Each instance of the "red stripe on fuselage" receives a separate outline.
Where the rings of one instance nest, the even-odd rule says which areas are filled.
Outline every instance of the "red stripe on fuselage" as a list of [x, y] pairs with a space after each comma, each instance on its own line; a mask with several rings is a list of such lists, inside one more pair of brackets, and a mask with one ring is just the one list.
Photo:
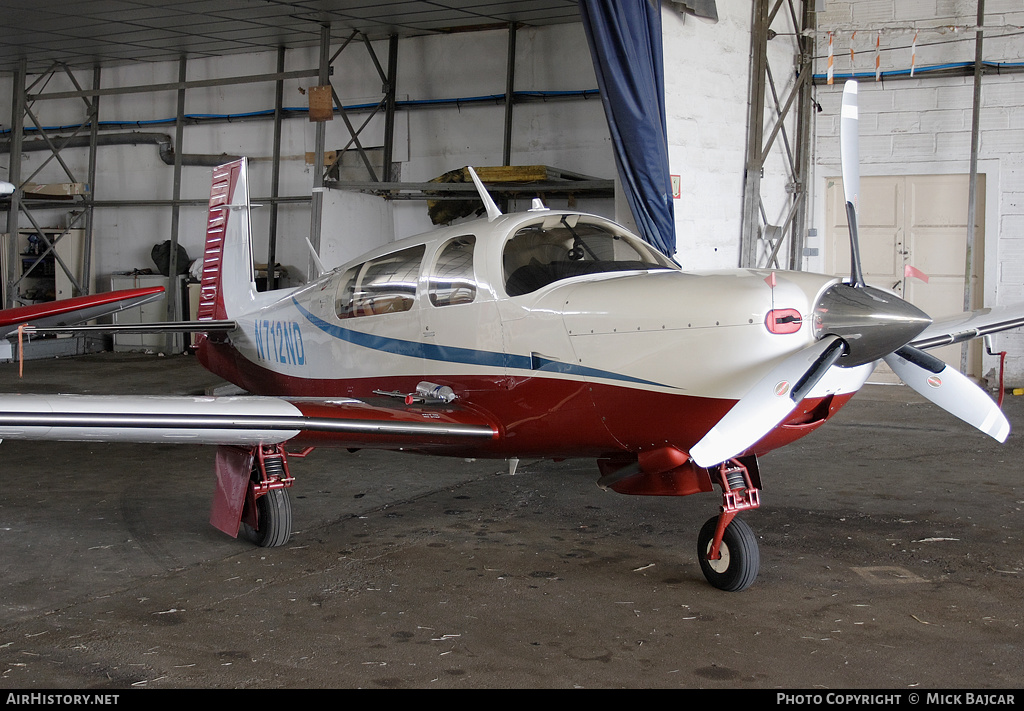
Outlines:
[[[203, 366], [255, 394], [288, 397], [334, 397], [375, 398], [373, 390], [411, 392], [422, 379], [453, 387], [460, 407], [499, 427], [498, 438], [487, 441], [417, 443], [371, 439], [363, 445], [466, 457], [537, 457], [541, 458], [608, 457], [627, 452], [632, 453], [671, 445], [687, 452], [736, 402], [731, 400], [650, 391], [641, 388], [548, 377], [496, 374], [492, 377], [434, 375], [368, 378], [310, 379], [294, 377], [271, 371], [248, 360], [229, 346], [205, 341], [198, 351]], [[832, 397], [805, 399], [788, 418], [748, 452], [761, 455], [798, 439], [818, 428], [853, 396], [853, 392]], [[299, 441], [322, 445], [355, 446], [349, 437], [332, 443], [330, 434], [300, 435]]]

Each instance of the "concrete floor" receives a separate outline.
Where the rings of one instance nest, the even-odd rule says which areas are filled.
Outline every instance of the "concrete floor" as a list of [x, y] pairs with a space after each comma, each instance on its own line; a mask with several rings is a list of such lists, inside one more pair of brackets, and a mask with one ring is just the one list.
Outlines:
[[[1015, 689], [1024, 685], [1022, 481], [1024, 399], [1007, 396], [1004, 408], [1017, 431], [1001, 446], [899, 387], [867, 387], [824, 429], [762, 460], [763, 506], [744, 516], [760, 537], [762, 568], [756, 585], [741, 594], [721, 593], [704, 582], [694, 552], [697, 529], [718, 507], [718, 494], [680, 498], [628, 497], [598, 490], [593, 461], [527, 462], [511, 477], [504, 462], [436, 459], [391, 453], [320, 450], [293, 465], [296, 532], [289, 546], [264, 550], [224, 536], [207, 525], [214, 449], [197, 446], [3, 442], [0, 535], [0, 687], [101, 689], [198, 687], [565, 688]], [[216, 383], [190, 356], [102, 355], [27, 363], [22, 381], [14, 364], [0, 365], [0, 390], [29, 392], [194, 393]]]

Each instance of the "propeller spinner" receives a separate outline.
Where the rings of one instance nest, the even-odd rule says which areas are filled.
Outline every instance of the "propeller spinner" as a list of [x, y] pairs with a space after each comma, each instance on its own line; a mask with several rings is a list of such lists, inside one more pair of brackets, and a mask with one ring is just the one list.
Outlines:
[[[848, 81], [844, 88], [841, 113], [841, 162], [851, 247], [850, 282], [831, 286], [815, 304], [813, 325], [816, 342], [786, 358], [754, 386], [689, 452], [697, 465], [708, 468], [745, 452], [785, 419], [831, 367], [854, 367], [884, 359], [905, 384], [936, 404], [1001, 442], [1009, 433], [1009, 423], [992, 399], [970, 380], [941, 361], [907, 345], [932, 322], [927, 314], [898, 296], [865, 284], [860, 261], [858, 230], [859, 191], [858, 118], [857, 82]], [[777, 386], [782, 381], [798, 384], [780, 398]]]

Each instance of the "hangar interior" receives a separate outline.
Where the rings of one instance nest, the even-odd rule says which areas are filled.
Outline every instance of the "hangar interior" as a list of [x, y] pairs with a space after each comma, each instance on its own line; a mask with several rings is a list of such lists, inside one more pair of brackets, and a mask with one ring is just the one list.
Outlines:
[[[371, 449], [325, 447], [306, 463], [296, 454], [295, 532], [288, 546], [258, 548], [209, 527], [210, 447], [175, 443], [23, 442], [5, 434], [2, 453], [9, 484], [0, 508], [0, 685], [13, 688], [331, 687], [438, 688], [1013, 688], [1020, 687], [1021, 437], [1000, 444], [902, 388], [867, 388], [825, 429], [764, 457], [771, 505], [750, 513], [764, 547], [760, 583], [738, 598], [705, 586], [691, 539], [709, 513], [674, 496], [613, 496], [595, 485], [594, 460], [436, 457]], [[249, 162], [259, 288], [302, 285], [318, 270], [309, 246], [328, 269], [346, 265], [371, 249], [481, 212], [461, 168], [474, 165], [503, 210], [529, 210], [533, 199], [606, 216], [649, 238], [618, 156], [581, 7], [589, 0], [79, 0], [13, 0], [0, 24], [0, 176], [20, 188], [0, 202], [7, 228], [0, 255], [5, 309], [142, 285], [166, 285], [170, 298], [123, 316], [145, 322], [190, 319], [196, 306], [196, 276], [176, 273], [203, 253], [213, 167], [243, 155]], [[752, 0], [640, 0], [659, 12], [665, 164], [675, 261], [700, 275], [735, 267], [848, 275], [851, 261], [839, 157], [843, 82], [860, 81], [861, 247], [866, 279], [937, 315], [1024, 302], [1024, 11], [1017, 0]], [[223, 384], [189, 358], [151, 358], [186, 349], [186, 334], [30, 339], [21, 374], [14, 341], [0, 340], [2, 392], [199, 396]], [[1024, 333], [1014, 329], [940, 354], [989, 387], [1024, 388]], [[1024, 398], [1009, 397], [1004, 412], [1019, 430]], [[615, 413], [625, 421], [650, 415], [628, 406]], [[87, 352], [110, 347], [115, 358], [95, 358]]]
[[[327, 267], [338, 266], [377, 244], [433, 228], [427, 197], [438, 220], [453, 219], [436, 205], [465, 195], [467, 184], [446, 184], [442, 198], [429, 182], [463, 166], [545, 166], [525, 192], [506, 182], [504, 196], [515, 207], [536, 194], [636, 226], [622, 189], [579, 9], [571, 0], [442, 3], [190, 2], [23, 3], [10, 7], [0, 54], [0, 95], [11, 97], [2, 127], [8, 179], [28, 184], [8, 210], [3, 268], [5, 306], [109, 290], [152, 267], [152, 247], [167, 240], [195, 260], [201, 250], [210, 165], [244, 154], [252, 164], [256, 255], [280, 267], [266, 272], [270, 285], [302, 283], [312, 267], [305, 240], [308, 236]], [[862, 85], [861, 161], [871, 189], [866, 244], [869, 277], [941, 313], [1024, 301], [1017, 257], [1021, 221], [1019, 32], [1024, 16], [1012, 2], [846, 3], [761, 0], [748, 10], [709, 2], [662, 2], [665, 126], [672, 183], [676, 258], [685, 269], [760, 267], [843, 273], [847, 253], [833, 201], [838, 167], [838, 100], [844, 78], [857, 77]], [[1008, 383], [1024, 380], [1019, 334], [997, 336]], [[968, 367], [974, 377], [993, 377], [1000, 361], [975, 349]], [[188, 299], [167, 300], [168, 320], [181, 319]], [[932, 275], [928, 283], [906, 276], [907, 265]], [[941, 230], [959, 234], [951, 245], [937, 246]], [[61, 249], [46, 250], [46, 240], [67, 234]], [[23, 263], [25, 253], [47, 253], [38, 265]], [[957, 214], [920, 204], [927, 197]], [[976, 216], [969, 239], [966, 211]]]

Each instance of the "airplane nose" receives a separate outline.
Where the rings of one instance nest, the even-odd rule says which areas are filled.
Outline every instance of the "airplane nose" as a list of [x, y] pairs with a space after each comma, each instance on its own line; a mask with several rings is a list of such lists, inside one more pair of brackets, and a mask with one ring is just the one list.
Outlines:
[[837, 364], [842, 367], [852, 367], [877, 360], [906, 345], [924, 330], [933, 321], [928, 315], [908, 302], [892, 294], [870, 286], [855, 287], [845, 284], [836, 284], [828, 289], [821, 297], [815, 307], [813, 321], [815, 336], [819, 339], [828, 335], [839, 336], [847, 345], [847, 351]]

